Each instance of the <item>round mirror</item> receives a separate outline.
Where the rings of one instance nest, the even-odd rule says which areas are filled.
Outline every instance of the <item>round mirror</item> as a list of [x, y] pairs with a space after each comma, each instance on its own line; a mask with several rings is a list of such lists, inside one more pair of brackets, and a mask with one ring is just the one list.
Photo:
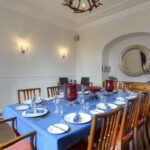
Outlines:
[[120, 57], [120, 61], [119, 66], [122, 72], [129, 76], [138, 76], [145, 73], [149, 73], [150, 71], [150, 51], [146, 48], [144, 46], [138, 45], [133, 45], [128, 47], [121, 53]]

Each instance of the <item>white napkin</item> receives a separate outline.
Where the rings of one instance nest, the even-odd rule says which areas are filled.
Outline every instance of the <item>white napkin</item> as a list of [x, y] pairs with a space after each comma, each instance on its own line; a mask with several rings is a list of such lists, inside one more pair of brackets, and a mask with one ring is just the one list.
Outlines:
[[103, 110], [95, 109], [96, 110], [91, 110], [90, 112], [91, 114], [95, 114], [104, 113], [104, 111]]
[[117, 105], [109, 103], [108, 104], [111, 108], [112, 109], [118, 108], [117, 107]]

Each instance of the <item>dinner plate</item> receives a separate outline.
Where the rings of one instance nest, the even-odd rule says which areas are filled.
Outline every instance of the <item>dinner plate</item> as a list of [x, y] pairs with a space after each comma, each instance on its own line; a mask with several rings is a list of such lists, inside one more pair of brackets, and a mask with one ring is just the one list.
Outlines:
[[91, 114], [95, 114], [104, 113], [104, 111], [103, 110], [95, 109], [96, 110], [91, 110], [90, 112]]
[[120, 101], [125, 101], [125, 99], [121, 97], [117, 97], [116, 99]]
[[[31, 104], [32, 100], [30, 99], [25, 101], [21, 102], [24, 104]], [[33, 102], [37, 104], [42, 102], [42, 100], [40, 99], [38, 99]]]
[[20, 105], [22, 106], [18, 106], [14, 109], [19, 110], [25, 110], [29, 108], [29, 106], [27, 105]]
[[54, 97], [48, 97], [44, 99], [44, 100], [48, 101], [53, 100], [56, 98]]
[[50, 132], [52, 134], [61, 134], [67, 132], [69, 130], [69, 126], [68, 126], [65, 124], [52, 124], [54, 125], [50, 125], [48, 128], [48, 132]]
[[125, 104], [127, 102], [123, 101], [116, 101], [113, 103], [117, 104], [122, 105], [120, 104]]
[[91, 121], [91, 116], [89, 114], [83, 113], [79, 113], [80, 117], [79, 121], [78, 122], [74, 122], [74, 118], [76, 115], [76, 113], [71, 113], [69, 114], [68, 114], [64, 116], [64, 120], [71, 123], [80, 124], [86, 123]]
[[133, 95], [132, 96], [128, 96], [125, 98], [130, 99], [138, 97], [134, 95]]
[[112, 108], [110, 109], [114, 109], [118, 107], [117, 105], [109, 103], [106, 103]]
[[95, 106], [98, 108], [103, 109], [107, 109], [107, 108], [104, 103], [99, 103]]
[[35, 108], [38, 109], [43, 109], [45, 111], [42, 113], [26, 113], [26, 111], [23, 111], [21, 114], [22, 116], [27, 117], [37, 117], [42, 116], [48, 113], [48, 110], [45, 108]]

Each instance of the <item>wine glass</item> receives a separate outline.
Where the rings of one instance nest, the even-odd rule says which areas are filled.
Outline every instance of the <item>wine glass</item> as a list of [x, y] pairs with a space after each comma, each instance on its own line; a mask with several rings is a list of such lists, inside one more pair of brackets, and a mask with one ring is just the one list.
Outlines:
[[58, 96], [56, 96], [54, 100], [55, 109], [54, 113], [58, 114], [59, 113], [59, 109], [58, 105], [60, 100]]

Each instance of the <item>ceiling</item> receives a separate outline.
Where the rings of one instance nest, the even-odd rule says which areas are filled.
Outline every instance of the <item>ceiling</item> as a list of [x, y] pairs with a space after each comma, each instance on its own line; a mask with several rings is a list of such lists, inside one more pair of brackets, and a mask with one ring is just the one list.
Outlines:
[[100, 1], [104, 4], [103, 5], [94, 10], [90, 13], [90, 12], [76, 14], [72, 12], [72, 10], [62, 5], [63, 1], [64, 0], [0, 0], [0, 6], [15, 10], [16, 11], [32, 16], [45, 21], [55, 23], [53, 24], [61, 25], [65, 27], [73, 30], [80, 26], [96, 21], [111, 15], [115, 14], [133, 7], [141, 5], [145, 3], [145, 4], [150, 0], [102, 0]]

